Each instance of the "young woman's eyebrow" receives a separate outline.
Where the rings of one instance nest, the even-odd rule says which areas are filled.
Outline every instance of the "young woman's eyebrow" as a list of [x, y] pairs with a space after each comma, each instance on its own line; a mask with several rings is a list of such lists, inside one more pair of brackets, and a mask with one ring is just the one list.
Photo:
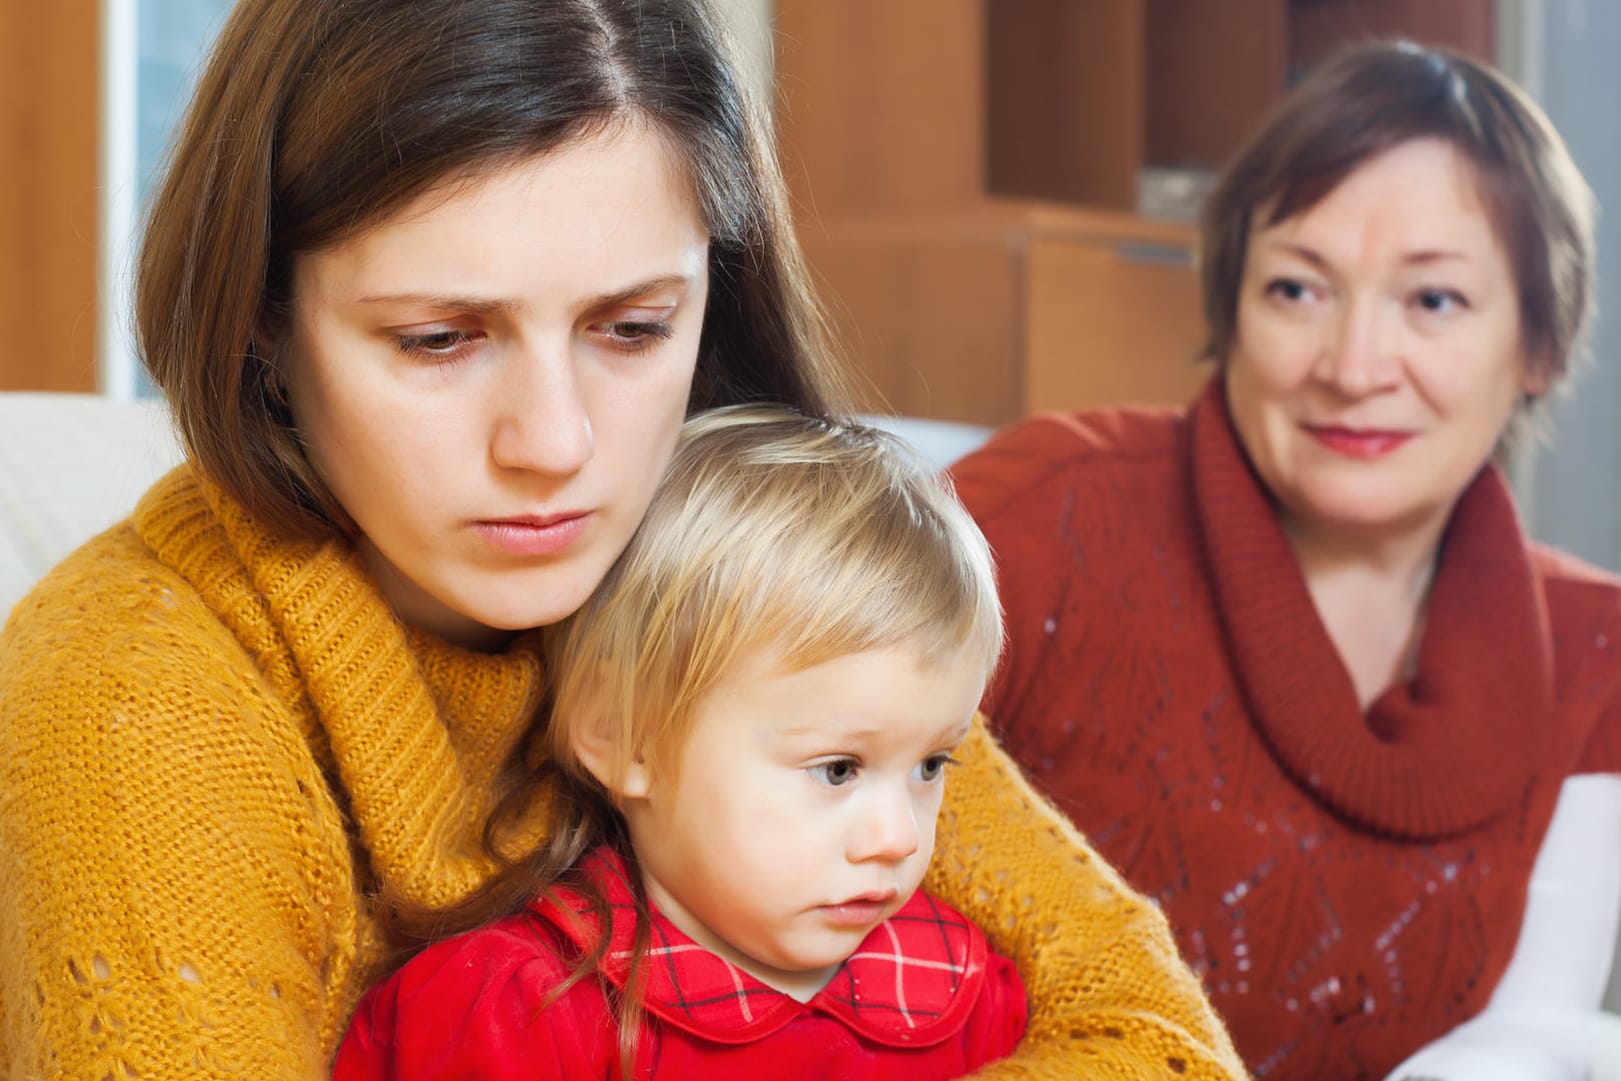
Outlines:
[[512, 310], [518, 305], [508, 300], [467, 295], [407, 292], [409, 293], [369, 294], [359, 298], [356, 303], [364, 305], [385, 304], [397, 304], [436, 309], [447, 309], [476, 314], [498, 313]]
[[609, 307], [620, 305], [658, 291], [675, 288], [684, 290], [694, 281], [690, 274], [672, 274], [654, 278], [611, 293], [602, 295], [589, 302], [587, 306], [592, 308]]
[[[356, 302], [363, 305], [384, 304], [406, 304], [429, 308], [455, 310], [475, 314], [506, 313], [519, 306], [511, 300], [465, 294], [412, 292], [365, 294]], [[589, 309], [616, 306], [657, 291], [672, 288], [684, 288], [692, 284], [692, 276], [684, 274], [672, 274], [656, 277], [588, 300], [584, 306]]]

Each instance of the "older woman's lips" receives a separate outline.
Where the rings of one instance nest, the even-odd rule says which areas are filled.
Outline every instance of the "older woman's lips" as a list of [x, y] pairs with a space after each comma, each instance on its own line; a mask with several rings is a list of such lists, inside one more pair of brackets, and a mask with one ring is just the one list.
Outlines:
[[593, 517], [591, 512], [571, 512], [559, 515], [542, 517], [519, 517], [496, 520], [481, 520], [473, 523], [474, 527], [488, 543], [507, 554], [528, 557], [553, 555], [563, 551], [576, 542], [585, 531]]
[[1368, 429], [1356, 429], [1334, 426], [1316, 426], [1306, 425], [1305, 431], [1326, 448], [1340, 455], [1361, 460], [1375, 460], [1390, 454], [1407, 442], [1411, 437], [1411, 433]]

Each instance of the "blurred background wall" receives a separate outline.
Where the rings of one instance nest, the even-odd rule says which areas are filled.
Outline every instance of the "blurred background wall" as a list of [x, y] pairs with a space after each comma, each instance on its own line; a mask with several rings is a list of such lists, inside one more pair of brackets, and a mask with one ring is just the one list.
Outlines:
[[[1338, 42], [1397, 33], [1457, 47], [1501, 66], [1546, 106], [1604, 203], [1621, 206], [1621, 64], [1621, 5], [1593, 0], [715, 0], [737, 33], [748, 72], [776, 114], [802, 233], [846, 351], [872, 385], [874, 407], [992, 426], [1040, 408], [1079, 408], [1104, 402], [1185, 400], [1205, 377], [1192, 358], [1202, 337], [1187, 220], [1204, 179], [1302, 69]], [[77, 389], [129, 396], [144, 392], [128, 339], [127, 260], [143, 197], [203, 49], [230, 0], [2, 0], [0, 13], [0, 213], [0, 323], [14, 332], [0, 355], [0, 389]], [[1517, 465], [1516, 481], [1531, 531], [1600, 564], [1621, 569], [1621, 285], [1614, 270], [1621, 247], [1621, 212], [1602, 216], [1600, 309], [1591, 365], [1552, 409], [1556, 437]]]

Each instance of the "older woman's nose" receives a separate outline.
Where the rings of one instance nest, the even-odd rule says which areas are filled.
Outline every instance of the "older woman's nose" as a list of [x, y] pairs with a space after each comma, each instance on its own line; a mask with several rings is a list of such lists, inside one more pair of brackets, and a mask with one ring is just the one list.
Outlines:
[[1380, 301], [1364, 300], [1348, 304], [1328, 328], [1315, 364], [1314, 373], [1318, 379], [1347, 397], [1360, 397], [1390, 388], [1399, 380], [1401, 367], [1396, 352], [1398, 337], [1390, 323], [1392, 315]]

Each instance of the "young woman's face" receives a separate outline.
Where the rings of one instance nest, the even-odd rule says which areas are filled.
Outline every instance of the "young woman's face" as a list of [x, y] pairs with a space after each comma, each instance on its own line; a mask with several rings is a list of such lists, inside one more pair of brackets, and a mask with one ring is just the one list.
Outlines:
[[1473, 167], [1444, 141], [1425, 139], [1406, 143], [1363, 164], [1315, 206], [1280, 223], [1257, 229], [1250, 239], [1234, 347], [1226, 362], [1227, 395], [1236, 428], [1254, 466], [1280, 504], [1286, 525], [1388, 537], [1413, 532], [1435, 535], [1461, 493], [1494, 448], [1522, 393], [1539, 389], [1524, 348], [1517, 281], [1479, 192]]
[[646, 127], [628, 124], [426, 195], [401, 213], [332, 249], [301, 256], [294, 269], [289, 399], [312, 464], [360, 529], [360, 549], [384, 594], [405, 621], [469, 646], [487, 645], [506, 632], [552, 623], [573, 612], [598, 584], [639, 523], [677, 438], [692, 382], [707, 294], [707, 235], [690, 184], [663, 138]]
[[895, 912], [918, 887], [932, 854], [949, 757], [965, 736], [987, 677], [982, 662], [968, 653], [931, 661], [910, 644], [853, 654], [802, 670], [784, 670], [778, 650], [760, 650], [700, 701], [670, 776], [651, 776], [638, 764], [621, 786], [622, 804], [650, 899], [686, 934], [778, 989], [804, 999], [815, 993], [872, 929]]

